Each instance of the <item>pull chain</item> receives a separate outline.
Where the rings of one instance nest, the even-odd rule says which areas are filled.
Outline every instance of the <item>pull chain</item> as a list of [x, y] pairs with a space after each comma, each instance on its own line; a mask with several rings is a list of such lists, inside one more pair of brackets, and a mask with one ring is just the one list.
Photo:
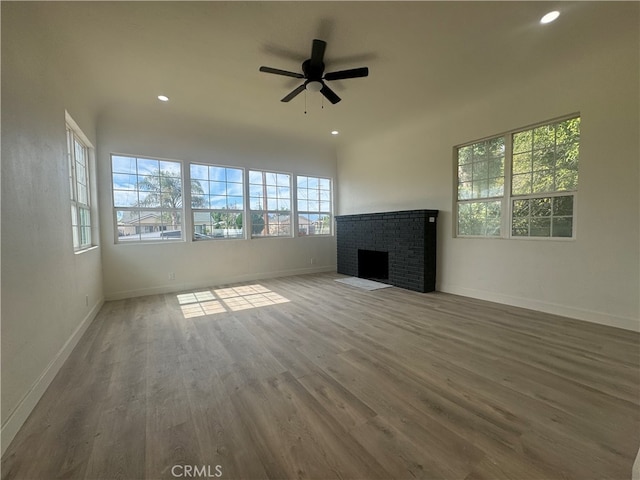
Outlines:
[[304, 93], [305, 95], [305, 108], [304, 113], [306, 116], [307, 112], [307, 94], [306, 89]]

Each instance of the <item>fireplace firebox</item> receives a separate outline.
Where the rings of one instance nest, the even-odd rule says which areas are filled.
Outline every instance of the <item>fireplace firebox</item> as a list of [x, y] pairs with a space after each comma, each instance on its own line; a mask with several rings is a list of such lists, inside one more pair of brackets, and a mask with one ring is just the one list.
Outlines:
[[385, 251], [375, 251], [358, 249], [358, 277], [383, 282], [388, 280], [389, 266], [389, 254]]

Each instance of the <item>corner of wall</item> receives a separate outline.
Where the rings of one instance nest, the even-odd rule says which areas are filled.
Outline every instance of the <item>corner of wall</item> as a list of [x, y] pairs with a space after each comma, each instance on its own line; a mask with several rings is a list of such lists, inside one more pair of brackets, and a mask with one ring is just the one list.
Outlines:
[[89, 326], [96, 317], [101, 308], [104, 303], [104, 298], [100, 298], [81, 322], [76, 329], [41, 374], [18, 404], [2, 426], [0, 434], [0, 454], [4, 455], [6, 450], [46, 390], [62, 367], [65, 362]]

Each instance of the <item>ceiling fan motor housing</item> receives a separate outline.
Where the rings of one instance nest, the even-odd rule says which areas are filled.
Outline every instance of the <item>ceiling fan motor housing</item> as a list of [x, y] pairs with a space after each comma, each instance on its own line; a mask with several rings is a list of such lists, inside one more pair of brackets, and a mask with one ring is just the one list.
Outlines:
[[306, 59], [302, 64], [302, 70], [305, 77], [310, 81], [320, 81], [323, 75], [325, 66], [324, 62], [320, 62], [314, 65], [311, 63], [311, 59]]

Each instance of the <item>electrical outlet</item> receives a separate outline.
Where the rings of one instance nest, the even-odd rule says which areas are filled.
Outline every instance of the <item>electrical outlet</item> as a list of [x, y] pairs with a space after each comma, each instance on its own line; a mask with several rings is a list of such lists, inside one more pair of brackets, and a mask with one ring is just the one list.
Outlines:
[[310, 260], [310, 264], [313, 265], [315, 264], [315, 258], [311, 258]]
[[168, 275], [169, 280], [175, 280], [175, 274], [174, 272], [170, 272]]
[[89, 305], [89, 295], [86, 295], [85, 297], [85, 301], [87, 308]]

